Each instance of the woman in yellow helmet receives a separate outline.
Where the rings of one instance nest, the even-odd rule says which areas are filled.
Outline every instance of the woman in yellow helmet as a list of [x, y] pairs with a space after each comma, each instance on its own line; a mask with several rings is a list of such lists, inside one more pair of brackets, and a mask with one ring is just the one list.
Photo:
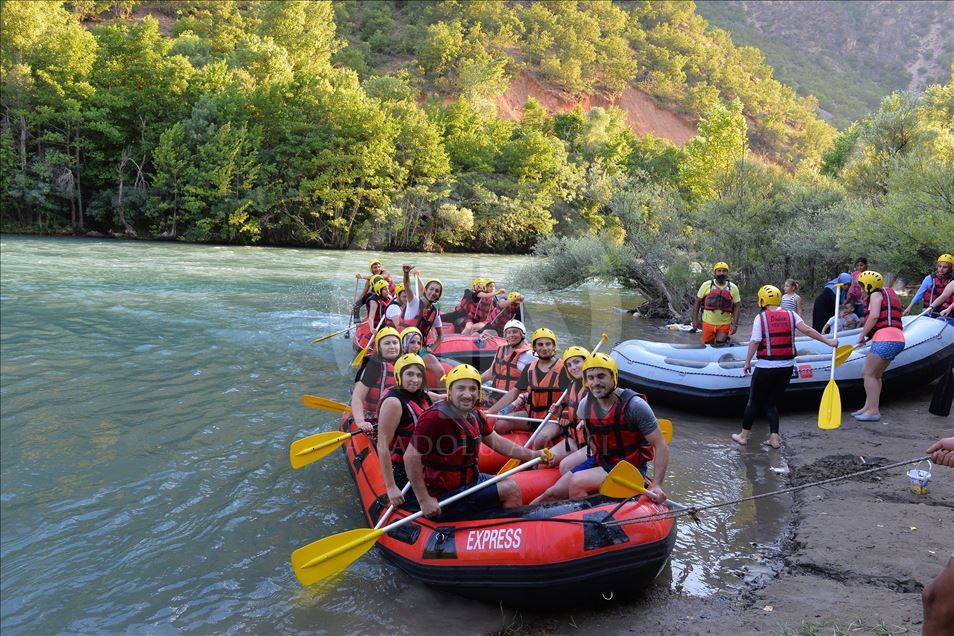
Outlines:
[[905, 342], [902, 323], [901, 302], [896, 292], [886, 284], [881, 273], [869, 270], [861, 274], [858, 279], [867, 297], [863, 326], [858, 339], [858, 346], [864, 345], [870, 338], [871, 346], [862, 367], [862, 375], [866, 397], [864, 407], [850, 414], [858, 421], [880, 421], [880, 396], [883, 373], [899, 353], [905, 349]]
[[401, 352], [400, 336], [397, 330], [391, 327], [382, 327], [375, 336], [375, 353], [365, 356], [355, 378], [351, 401], [351, 412], [355, 423], [362, 431], [369, 433], [373, 431], [373, 426], [369, 421], [376, 413], [380, 398], [390, 387], [394, 386], [394, 364]]
[[[917, 292], [903, 314], [908, 315], [914, 306], [920, 303], [924, 309], [928, 309], [943, 294], [945, 289], [954, 279], [954, 257], [950, 254], [942, 254], [937, 259], [934, 272], [924, 278]], [[936, 317], [938, 313], [951, 305], [951, 300], [942, 300], [937, 309], [932, 310], [932, 316]]]

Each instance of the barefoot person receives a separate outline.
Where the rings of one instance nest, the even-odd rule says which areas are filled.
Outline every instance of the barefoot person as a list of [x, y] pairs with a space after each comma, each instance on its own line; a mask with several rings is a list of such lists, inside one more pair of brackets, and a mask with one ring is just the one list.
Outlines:
[[902, 313], [900, 299], [893, 289], [884, 286], [884, 279], [880, 273], [871, 270], [861, 273], [858, 279], [867, 297], [864, 321], [858, 340], [858, 345], [864, 345], [869, 338], [873, 342], [862, 366], [862, 374], [866, 397], [865, 405], [859, 410], [850, 414], [858, 421], [880, 421], [880, 396], [883, 373], [895, 358], [905, 347], [905, 340], [902, 328]]
[[413, 434], [415, 426], [422, 413], [432, 405], [425, 388], [425, 369], [423, 360], [415, 354], [405, 354], [394, 363], [394, 377], [396, 385], [390, 388], [379, 403], [377, 415], [378, 430], [377, 443], [377, 451], [390, 505], [399, 506], [405, 503], [405, 497], [400, 492], [408, 480], [404, 465], [404, 453]]
[[789, 384], [797, 353], [795, 347], [795, 331], [800, 332], [831, 347], [837, 347], [837, 340], [826, 338], [807, 325], [797, 313], [780, 307], [783, 293], [776, 287], [766, 284], [758, 291], [758, 303], [760, 312], [753, 321], [752, 333], [743, 370], [744, 375], [750, 375], [752, 356], [756, 355], [755, 371], [752, 375], [748, 402], [745, 409], [741, 431], [730, 436], [740, 445], [746, 445], [755, 419], [759, 411], [763, 410], [769, 423], [770, 435], [765, 443], [775, 449], [780, 448], [778, 402]]
[[424, 412], [419, 419], [404, 455], [405, 468], [424, 516], [449, 520], [502, 507], [511, 509], [522, 504], [522, 493], [516, 481], [508, 477], [442, 509], [438, 504], [440, 500], [492, 478], [480, 472], [478, 466], [479, 447], [483, 442], [500, 454], [525, 462], [538, 457], [549, 460], [549, 451], [526, 449], [495, 433], [485, 417], [476, 407], [480, 391], [480, 373], [470, 365], [462, 364], [450, 370], [446, 376], [447, 399]]
[[[692, 324], [694, 328], [702, 330], [702, 343], [720, 345], [727, 343], [731, 335], [735, 334], [738, 326], [741, 298], [737, 286], [729, 280], [729, 265], [719, 261], [712, 266], [713, 278], [703, 283], [698, 290], [692, 312]], [[702, 318], [700, 324], [699, 314], [700, 306], [702, 310]]]

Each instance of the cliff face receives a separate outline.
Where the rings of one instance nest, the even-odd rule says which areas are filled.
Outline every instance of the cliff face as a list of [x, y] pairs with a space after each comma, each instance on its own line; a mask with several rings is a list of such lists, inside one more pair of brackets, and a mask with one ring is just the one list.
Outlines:
[[641, 136], [648, 133], [654, 136], [667, 139], [677, 144], [683, 144], [696, 134], [695, 124], [690, 120], [662, 107], [649, 95], [634, 87], [627, 88], [619, 96], [609, 97], [602, 95], [586, 95], [575, 98], [564, 92], [548, 88], [525, 70], [514, 77], [506, 91], [495, 100], [502, 116], [512, 119], [520, 119], [523, 107], [528, 98], [535, 98], [550, 114], [573, 111], [579, 105], [585, 112], [594, 107], [607, 108], [614, 105], [625, 111], [627, 123], [636, 135]]

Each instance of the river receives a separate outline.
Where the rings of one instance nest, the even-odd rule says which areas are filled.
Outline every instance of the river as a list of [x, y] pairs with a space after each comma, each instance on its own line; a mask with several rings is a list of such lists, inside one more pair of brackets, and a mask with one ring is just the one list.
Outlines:
[[[6, 634], [151, 632], [484, 633], [501, 627], [501, 608], [451, 597], [420, 586], [371, 551], [327, 587], [302, 589], [292, 573], [288, 555], [298, 546], [363, 524], [354, 486], [338, 453], [296, 472], [288, 464], [288, 445], [298, 437], [337, 426], [333, 415], [301, 406], [304, 392], [346, 401], [352, 349], [343, 337], [312, 345], [308, 340], [345, 326], [357, 271], [366, 271], [370, 253], [2, 236], [0, 240], [0, 562], [2, 566], [0, 625]], [[761, 557], [771, 554], [785, 526], [790, 500], [772, 498], [704, 517], [699, 525], [682, 520], [671, 565], [656, 583], [680, 594], [705, 596], [767, 571]], [[675, 427], [667, 489], [677, 501], [706, 503], [779, 488], [783, 479], [769, 468], [785, 468], [779, 452], [739, 452], [727, 437], [736, 424], [657, 408]], [[605, 330], [611, 342], [634, 337], [688, 341], [691, 337], [623, 312], [637, 299], [620, 288], [591, 285], [553, 295], [526, 289], [528, 325], [553, 327], [561, 342], [591, 346]], [[516, 270], [532, 262], [524, 256], [379, 254], [395, 274], [406, 259], [445, 280], [450, 307], [475, 275], [490, 275], [509, 290]]]

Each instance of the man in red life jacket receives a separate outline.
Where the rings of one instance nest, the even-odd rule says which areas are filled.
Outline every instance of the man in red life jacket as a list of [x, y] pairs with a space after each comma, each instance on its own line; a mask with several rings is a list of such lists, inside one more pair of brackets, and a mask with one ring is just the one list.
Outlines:
[[618, 367], [611, 357], [602, 353], [595, 353], [586, 358], [583, 364], [584, 381], [587, 389], [577, 406], [577, 414], [585, 426], [590, 454], [584, 462], [576, 466], [560, 480], [567, 479], [567, 491], [570, 498], [582, 498], [597, 492], [608, 474], [617, 463], [624, 459], [634, 465], [645, 475], [648, 461], [654, 462], [652, 484], [648, 489], [654, 502], [661, 503], [668, 497], [662, 488], [668, 464], [669, 450], [652, 409], [639, 395], [632, 391], [618, 389]]
[[[692, 324], [694, 328], [702, 330], [702, 343], [719, 345], [727, 343], [730, 336], [736, 333], [738, 327], [741, 297], [737, 286], [728, 279], [729, 265], [723, 262], [714, 263], [712, 270], [714, 278], [703, 283], [698, 290], [692, 313]], [[701, 323], [699, 319], [700, 306], [703, 310]]]
[[492, 426], [476, 407], [480, 392], [480, 373], [470, 365], [462, 364], [449, 371], [445, 378], [447, 398], [426, 411], [420, 416], [409, 444], [404, 453], [404, 465], [417, 500], [426, 516], [448, 520], [500, 507], [511, 508], [522, 504], [522, 493], [516, 481], [508, 478], [482, 489], [442, 510], [438, 501], [492, 478], [478, 470], [479, 444], [485, 443], [499, 453], [525, 462], [538, 457], [550, 462], [549, 450], [532, 451], [494, 433]]

